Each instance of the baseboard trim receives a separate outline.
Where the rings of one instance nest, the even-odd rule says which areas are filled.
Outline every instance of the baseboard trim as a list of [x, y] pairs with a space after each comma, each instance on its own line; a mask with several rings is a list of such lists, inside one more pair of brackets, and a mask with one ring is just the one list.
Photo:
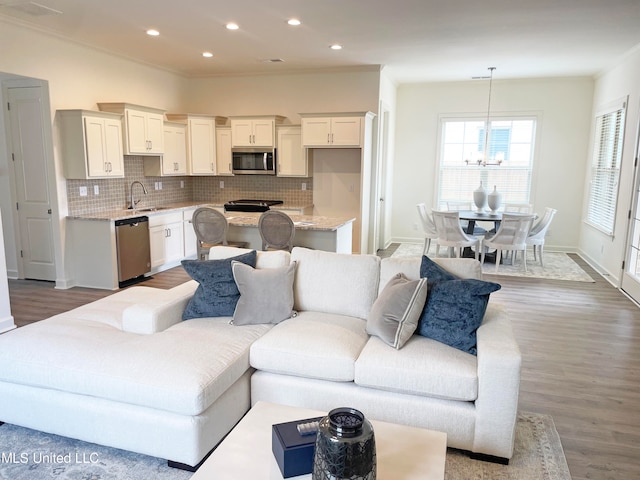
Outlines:
[[16, 328], [15, 322], [13, 316], [9, 316], [2, 319], [0, 319], [0, 334], [7, 332]]

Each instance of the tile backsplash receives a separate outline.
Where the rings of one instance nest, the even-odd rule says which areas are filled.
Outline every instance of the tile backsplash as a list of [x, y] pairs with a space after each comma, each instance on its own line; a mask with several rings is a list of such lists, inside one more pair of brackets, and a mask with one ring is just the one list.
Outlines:
[[[141, 200], [138, 206], [157, 206], [191, 201], [200, 202], [208, 202], [220, 204], [230, 200], [246, 198], [251, 199], [277, 199], [293, 205], [313, 205], [313, 178], [289, 178], [257, 175], [217, 176], [144, 177], [144, 156], [124, 156], [125, 178], [81, 180], [66, 180], [69, 215], [80, 215], [122, 209], [128, 206], [130, 199], [130, 184], [136, 180], [142, 182], [148, 192], [145, 196], [139, 186], [134, 187], [135, 198]], [[81, 196], [80, 192], [81, 187], [87, 187], [87, 196]], [[154, 189], [157, 182], [162, 184], [162, 189]], [[306, 190], [302, 190], [302, 183], [306, 184]], [[225, 188], [220, 188], [223, 181]], [[98, 194], [94, 193], [97, 185]]]

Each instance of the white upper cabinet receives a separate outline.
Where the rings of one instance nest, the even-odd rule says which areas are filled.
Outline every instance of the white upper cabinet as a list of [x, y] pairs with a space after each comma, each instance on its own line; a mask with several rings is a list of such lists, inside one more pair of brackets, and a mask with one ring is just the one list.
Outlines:
[[124, 177], [124, 168], [121, 115], [81, 110], [58, 110], [65, 177], [71, 179], [108, 178]]
[[185, 124], [173, 122], [164, 122], [164, 146], [165, 152], [161, 157], [154, 156], [144, 157], [144, 176], [168, 176], [187, 175], [187, 156], [186, 133], [187, 126]]
[[218, 176], [227, 175], [233, 175], [232, 170], [232, 155], [231, 151], [232, 147], [231, 128], [218, 128], [216, 131], [216, 152], [217, 174]]
[[311, 172], [306, 151], [302, 146], [301, 137], [301, 126], [282, 126], [277, 128], [277, 176], [284, 177], [307, 177], [311, 176]]
[[102, 111], [117, 113], [124, 115], [124, 153], [127, 155], [162, 155], [164, 152], [164, 110], [124, 103], [98, 103], [98, 107]]
[[302, 118], [302, 142], [304, 147], [361, 147], [363, 140], [363, 117], [356, 114], [348, 114], [344, 115], [336, 114], [327, 115], [311, 114], [301, 114]]
[[232, 142], [232, 147], [266, 147], [273, 148], [275, 145], [275, 125], [282, 123], [285, 117], [277, 116], [266, 116], [262, 117], [237, 117], [231, 118]]
[[216, 152], [216, 124], [226, 124], [226, 117], [221, 117], [209, 115], [185, 114], [166, 114], [169, 120], [181, 122], [187, 125], [187, 168], [189, 175], [216, 175], [217, 171]]

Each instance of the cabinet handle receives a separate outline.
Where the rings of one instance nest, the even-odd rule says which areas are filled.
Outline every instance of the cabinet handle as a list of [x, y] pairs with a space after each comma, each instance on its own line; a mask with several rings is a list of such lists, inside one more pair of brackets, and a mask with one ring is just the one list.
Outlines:
[[228, 165], [228, 169], [230, 173], [232, 171], [232, 167], [230, 162]]
[[332, 132], [331, 137], [331, 142], [333, 145], [334, 141], [334, 135]]
[[211, 162], [210, 166], [212, 173], [214, 170], [214, 164], [212, 163]]
[[327, 144], [328, 144], [332, 143], [330, 141], [330, 135], [328, 132], [327, 137]]

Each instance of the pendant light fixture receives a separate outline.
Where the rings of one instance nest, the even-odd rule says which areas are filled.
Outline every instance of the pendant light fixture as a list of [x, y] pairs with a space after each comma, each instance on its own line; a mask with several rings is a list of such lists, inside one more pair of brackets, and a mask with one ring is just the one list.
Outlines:
[[491, 160], [490, 156], [489, 139], [490, 125], [491, 125], [490, 121], [491, 105], [492, 87], [493, 73], [496, 67], [488, 67], [489, 73], [489, 84], [488, 101], [487, 114], [485, 128], [485, 139], [484, 144], [482, 166], [485, 166], [489, 164], [496, 165], [501, 165], [501, 159], [494, 163], [490, 163], [486, 160]]

